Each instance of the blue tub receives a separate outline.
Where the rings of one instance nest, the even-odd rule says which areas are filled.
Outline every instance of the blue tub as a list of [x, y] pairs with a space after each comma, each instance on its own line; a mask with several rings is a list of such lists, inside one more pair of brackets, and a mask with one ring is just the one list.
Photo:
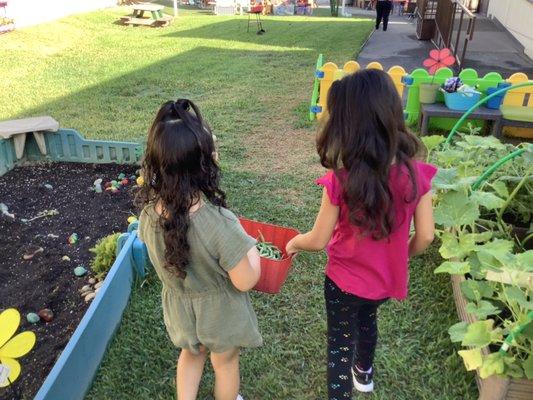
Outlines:
[[445, 103], [448, 108], [454, 110], [465, 111], [469, 109], [479, 101], [482, 94], [478, 92], [466, 94], [462, 92], [457, 92], [451, 93], [445, 92], [444, 95]]

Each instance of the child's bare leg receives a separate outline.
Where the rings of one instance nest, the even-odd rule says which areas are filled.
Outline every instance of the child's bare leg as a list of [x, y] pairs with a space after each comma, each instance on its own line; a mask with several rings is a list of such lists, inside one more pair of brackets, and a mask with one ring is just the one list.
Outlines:
[[201, 346], [200, 349], [200, 353], [195, 355], [190, 350], [183, 349], [180, 354], [177, 365], [177, 400], [196, 400], [200, 381], [201, 379], [207, 355], [205, 348]]
[[239, 369], [239, 351], [238, 347], [223, 353], [211, 353], [211, 360], [215, 374], [215, 400], [235, 400], [238, 394], [240, 382]]

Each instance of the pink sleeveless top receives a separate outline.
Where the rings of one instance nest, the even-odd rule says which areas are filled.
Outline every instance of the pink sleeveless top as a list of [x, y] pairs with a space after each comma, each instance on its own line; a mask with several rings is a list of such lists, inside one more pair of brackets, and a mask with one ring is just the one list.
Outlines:
[[339, 219], [327, 248], [328, 260], [326, 267], [326, 275], [331, 279], [343, 290], [363, 298], [377, 300], [387, 298], [403, 299], [407, 296], [408, 278], [408, 246], [410, 225], [420, 197], [431, 189], [431, 181], [438, 170], [434, 165], [413, 161], [417, 185], [417, 199], [408, 203], [404, 200], [412, 198], [412, 188], [407, 168], [392, 165], [389, 176], [389, 183], [392, 194], [395, 213], [395, 226], [389, 238], [376, 241], [369, 236], [363, 236], [358, 228], [349, 222], [349, 211], [343, 199], [343, 189], [334, 172], [330, 171], [315, 182], [325, 187], [329, 198], [332, 204], [340, 207]]

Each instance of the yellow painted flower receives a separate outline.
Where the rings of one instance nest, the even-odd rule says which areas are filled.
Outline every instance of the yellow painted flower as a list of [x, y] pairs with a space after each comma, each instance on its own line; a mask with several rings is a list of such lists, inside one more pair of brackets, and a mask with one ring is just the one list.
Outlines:
[[0, 313], [0, 388], [7, 386], [16, 380], [19, 376], [21, 371], [21, 367], [19, 363], [16, 359], [28, 353], [33, 347], [36, 341], [36, 337], [34, 333], [30, 331], [23, 332], [13, 337], [19, 326], [21, 317], [18, 311], [11, 308]]
[[137, 185], [140, 186], [144, 185], [144, 178], [141, 176], [139, 176], [136, 180]]

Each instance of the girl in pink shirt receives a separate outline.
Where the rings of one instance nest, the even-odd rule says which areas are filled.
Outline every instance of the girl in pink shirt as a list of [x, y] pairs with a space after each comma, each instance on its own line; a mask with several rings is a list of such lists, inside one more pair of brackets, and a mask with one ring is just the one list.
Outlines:
[[[325, 294], [328, 328], [328, 392], [330, 400], [351, 399], [353, 385], [359, 392], [373, 391], [372, 366], [377, 339], [377, 307], [391, 297], [402, 301], [407, 295], [409, 258], [423, 252], [432, 243], [434, 232], [431, 192], [431, 181], [437, 170], [434, 166], [416, 160], [422, 150], [421, 142], [405, 126], [400, 98], [390, 77], [384, 71], [365, 69], [334, 82], [329, 92], [327, 104], [330, 115], [317, 137], [317, 148], [323, 166], [331, 170], [316, 182], [324, 187], [321, 206], [312, 231], [299, 235], [289, 242], [286, 250], [290, 255], [299, 251], [319, 251], [326, 248], [328, 257], [324, 290]], [[413, 218], [415, 233], [410, 238], [410, 228]]]

